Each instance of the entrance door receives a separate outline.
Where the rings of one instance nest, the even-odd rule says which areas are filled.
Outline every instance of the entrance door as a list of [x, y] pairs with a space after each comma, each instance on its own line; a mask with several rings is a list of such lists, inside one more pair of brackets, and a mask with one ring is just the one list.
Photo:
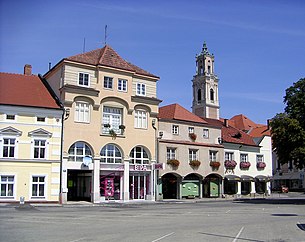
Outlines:
[[92, 176], [91, 178], [91, 173], [85, 173], [81, 171], [72, 170], [68, 170], [68, 200], [73, 201], [91, 201], [91, 182]]
[[148, 193], [149, 189], [149, 176], [146, 174], [136, 174], [132, 176], [131, 175], [129, 179], [130, 183], [130, 199], [145, 199], [145, 197]]

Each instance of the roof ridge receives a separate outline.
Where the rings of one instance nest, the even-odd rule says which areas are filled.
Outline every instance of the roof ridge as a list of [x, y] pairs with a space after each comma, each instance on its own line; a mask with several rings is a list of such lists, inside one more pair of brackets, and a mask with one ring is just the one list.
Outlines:
[[102, 52], [101, 55], [101, 56], [98, 61], [98, 65], [100, 62], [101, 64], [103, 60], [106, 52], [106, 49], [109, 48], [108, 45], [105, 45], [104, 47], [99, 50], [105, 49], [102, 51], [100, 52]]

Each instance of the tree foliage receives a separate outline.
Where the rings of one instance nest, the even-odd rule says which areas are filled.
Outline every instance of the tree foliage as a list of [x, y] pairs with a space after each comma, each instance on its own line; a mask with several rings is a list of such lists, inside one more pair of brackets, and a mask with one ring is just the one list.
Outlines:
[[305, 166], [305, 78], [301, 79], [290, 87], [286, 89], [286, 94], [284, 97], [284, 102], [286, 105], [284, 113], [280, 113], [275, 116], [271, 121], [271, 131], [273, 143], [273, 146], [280, 162], [282, 164], [293, 161], [296, 166], [301, 169]]

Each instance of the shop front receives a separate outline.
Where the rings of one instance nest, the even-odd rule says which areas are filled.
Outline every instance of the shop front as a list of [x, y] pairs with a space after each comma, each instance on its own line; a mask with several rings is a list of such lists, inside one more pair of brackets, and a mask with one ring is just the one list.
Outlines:
[[219, 197], [221, 193], [221, 183], [222, 177], [216, 174], [209, 174], [203, 181], [203, 196], [206, 197]]
[[226, 175], [224, 179], [224, 194], [233, 195], [238, 193], [238, 182], [240, 182], [240, 177], [239, 177], [235, 175]]
[[241, 194], [243, 195], [247, 195], [251, 193], [252, 189], [252, 182], [254, 182], [254, 178], [250, 176], [244, 175], [242, 175], [240, 180], [241, 182]]
[[181, 194], [182, 198], [192, 198], [199, 197], [200, 195], [200, 177], [196, 174], [190, 174], [186, 176], [185, 176], [181, 183], [182, 187], [181, 190]]

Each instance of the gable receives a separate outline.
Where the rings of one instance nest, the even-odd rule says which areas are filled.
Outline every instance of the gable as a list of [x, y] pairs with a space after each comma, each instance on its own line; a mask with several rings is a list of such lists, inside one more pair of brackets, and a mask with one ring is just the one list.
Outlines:
[[52, 135], [53, 134], [41, 128], [39, 129], [37, 129], [28, 133], [29, 136], [40, 137], [51, 137]]
[[19, 136], [23, 135], [22, 134], [22, 131], [16, 129], [10, 126], [11, 127], [4, 128], [0, 130], [0, 134], [3, 135]]

